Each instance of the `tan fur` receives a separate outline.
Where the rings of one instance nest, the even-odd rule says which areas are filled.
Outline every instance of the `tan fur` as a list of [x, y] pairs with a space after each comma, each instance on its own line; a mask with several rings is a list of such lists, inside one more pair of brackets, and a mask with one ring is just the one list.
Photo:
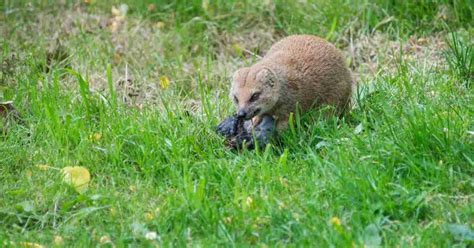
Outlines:
[[[349, 70], [341, 54], [336, 47], [319, 37], [308, 35], [293, 35], [285, 38], [274, 44], [266, 55], [258, 62], [250, 67], [242, 68], [235, 72], [232, 82], [230, 96], [239, 98], [235, 104], [238, 110], [246, 110], [249, 114], [246, 119], [253, 118], [256, 123], [261, 115], [267, 114], [273, 116], [277, 121], [277, 128], [282, 130], [286, 127], [290, 113], [296, 111], [297, 105], [303, 113], [313, 107], [320, 107], [324, 105], [330, 105], [335, 107], [339, 114], [343, 113], [350, 101], [353, 81]], [[249, 101], [254, 92], [261, 92], [260, 98], [253, 102]], [[257, 113], [252, 113], [259, 108], [262, 109]]]

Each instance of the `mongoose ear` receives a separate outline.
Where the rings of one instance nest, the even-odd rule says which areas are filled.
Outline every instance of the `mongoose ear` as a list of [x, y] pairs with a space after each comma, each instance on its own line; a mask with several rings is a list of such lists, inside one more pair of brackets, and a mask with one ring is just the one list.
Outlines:
[[248, 67], [244, 67], [239, 69], [234, 72], [231, 79], [231, 83], [237, 82], [239, 79], [241, 80], [245, 78], [247, 73], [248, 73]]
[[233, 73], [231, 80], [231, 82], [235, 82], [237, 79], [239, 75], [240, 70], [241, 69], [237, 70]]
[[271, 87], [274, 87], [275, 83], [275, 80], [273, 72], [270, 69], [266, 68], [262, 68], [256, 75], [256, 80], [259, 82], [261, 82]]

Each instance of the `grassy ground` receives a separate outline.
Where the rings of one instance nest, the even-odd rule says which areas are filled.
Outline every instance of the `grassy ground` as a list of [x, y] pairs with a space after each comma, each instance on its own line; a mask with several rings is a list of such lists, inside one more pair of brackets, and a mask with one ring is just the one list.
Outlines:
[[[0, 240], [2, 245], [128, 246], [186, 245], [199, 246], [335, 246], [465, 247], [473, 244], [474, 206], [474, 170], [473, 13], [473, 1], [364, 1], [153, 1], [19, 1], [0, 2], [1, 62], [0, 101], [11, 100], [22, 117], [20, 122], [3, 118], [0, 148]], [[344, 52], [359, 84], [352, 113], [343, 120], [318, 120], [310, 115], [296, 117], [279, 142], [261, 151], [235, 153], [223, 147], [223, 140], [213, 132], [217, 123], [234, 111], [228, 96], [229, 76], [235, 69], [252, 63], [280, 38], [293, 33], [308, 33], [327, 38]], [[80, 194], [62, 180], [60, 168], [77, 165], [87, 168], [91, 174], [88, 190]]]

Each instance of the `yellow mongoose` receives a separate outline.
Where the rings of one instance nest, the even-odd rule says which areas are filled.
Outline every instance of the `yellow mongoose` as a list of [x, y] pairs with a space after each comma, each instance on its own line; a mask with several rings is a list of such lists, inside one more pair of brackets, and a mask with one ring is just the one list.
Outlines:
[[230, 95], [237, 109], [237, 117], [247, 119], [253, 119], [253, 125], [257, 125], [264, 115], [272, 116], [276, 121], [276, 127], [281, 130], [287, 126], [289, 114], [296, 111], [297, 105], [303, 113], [313, 107], [319, 107], [323, 105], [329, 105], [334, 106], [339, 114], [343, 113], [350, 101], [353, 81], [349, 70], [339, 50], [328, 42], [318, 37], [310, 35], [293, 35], [285, 38], [273, 45], [265, 56], [258, 62], [252, 66], [239, 69], [234, 74], [230, 91]]

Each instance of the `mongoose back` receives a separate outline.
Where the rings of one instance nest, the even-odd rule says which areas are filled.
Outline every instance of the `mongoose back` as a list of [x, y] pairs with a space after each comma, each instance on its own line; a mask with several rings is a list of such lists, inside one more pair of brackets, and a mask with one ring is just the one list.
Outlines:
[[290, 113], [295, 112], [297, 107], [304, 113], [312, 108], [316, 108], [326, 105], [334, 106], [338, 115], [342, 114], [346, 109], [350, 101], [353, 81], [349, 70], [339, 50], [332, 44], [318, 37], [310, 35], [293, 35], [285, 38], [274, 44], [263, 58], [252, 66], [239, 69], [234, 74], [230, 91], [230, 95], [237, 109], [237, 114], [240, 118], [253, 119], [254, 124], [259, 122], [263, 115], [269, 115], [275, 118], [277, 129], [284, 129], [287, 125]]

